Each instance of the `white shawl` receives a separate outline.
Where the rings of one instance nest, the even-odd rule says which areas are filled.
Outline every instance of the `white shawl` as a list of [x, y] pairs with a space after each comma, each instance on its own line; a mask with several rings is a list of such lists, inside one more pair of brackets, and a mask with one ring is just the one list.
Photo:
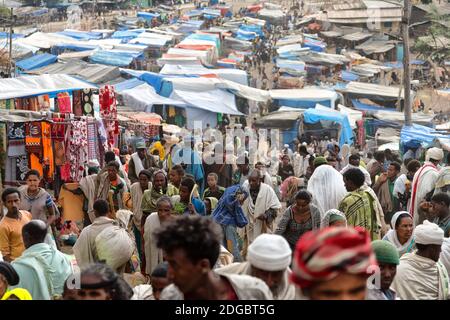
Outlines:
[[407, 242], [402, 245], [399, 241], [397, 235], [397, 233], [395, 229], [395, 225], [399, 216], [403, 214], [407, 214], [412, 218], [408, 212], [404, 211], [400, 211], [396, 213], [392, 216], [391, 223], [391, 227], [392, 229], [388, 231], [388, 232], [383, 239], [388, 241], [392, 243], [397, 249], [400, 257], [404, 254], [408, 252], [411, 252], [412, 247], [414, 243], [414, 237], [412, 234], [410, 238], [409, 238]]
[[157, 211], [148, 216], [144, 225], [144, 245], [146, 264], [146, 273], [150, 275], [154, 269], [159, 263], [163, 262], [163, 255], [162, 250], [157, 248], [156, 242], [153, 236], [154, 231], [161, 226], [160, 220]]
[[[132, 199], [133, 213], [133, 222], [134, 224], [137, 228], [139, 230], [141, 229], [141, 225], [142, 211], [141, 207], [143, 196], [143, 192], [139, 182], [133, 183], [130, 189]], [[152, 186], [152, 185], [151, 181], [148, 185], [148, 189], [151, 190]]]
[[[263, 233], [263, 221], [256, 218], [260, 216], [270, 209], [274, 209], [277, 210], [281, 208], [281, 204], [273, 189], [268, 185], [264, 183], [261, 183], [259, 192], [255, 204], [250, 194], [248, 185], [246, 184], [242, 187], [246, 188], [249, 195], [242, 205], [243, 210], [249, 222], [245, 228], [245, 232], [248, 243], [249, 246], [256, 237]], [[267, 233], [272, 233], [273, 224], [271, 224], [267, 230], [266, 229]]]
[[411, 199], [409, 211], [413, 217], [414, 221], [414, 226], [420, 225], [419, 209], [419, 205], [421, 201], [425, 199], [426, 195], [431, 192], [434, 188], [436, 182], [439, 175], [438, 171], [432, 163], [425, 162], [423, 166], [415, 173], [412, 184]]
[[448, 300], [448, 290], [449, 282], [447, 270], [445, 268], [441, 263], [437, 263], [430, 259], [420, 256], [415, 252], [404, 254], [400, 259], [400, 263], [397, 269], [397, 273], [394, 279], [392, 286], [402, 300]]
[[140, 172], [145, 169], [143, 165], [142, 161], [139, 156], [137, 152], [136, 152], [132, 154], [131, 157], [133, 160], [133, 164], [134, 162], [136, 176], [139, 176]]
[[95, 186], [97, 178], [97, 174], [93, 174], [82, 178], [79, 183], [79, 185], [88, 202], [88, 214], [91, 223], [95, 220], [95, 216], [93, 208], [93, 205], [96, 199], [95, 194]]

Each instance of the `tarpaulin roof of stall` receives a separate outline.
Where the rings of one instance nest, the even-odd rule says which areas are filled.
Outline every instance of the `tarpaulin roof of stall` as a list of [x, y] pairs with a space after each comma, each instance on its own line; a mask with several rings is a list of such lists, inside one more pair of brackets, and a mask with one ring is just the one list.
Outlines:
[[98, 32], [89, 32], [74, 30], [65, 30], [61, 32], [56, 33], [61, 35], [70, 37], [79, 40], [81, 40], [102, 39], [103, 38], [103, 34]]
[[355, 99], [351, 99], [353, 105], [357, 110], [368, 111], [379, 111], [383, 110], [389, 112], [393, 112], [397, 110], [394, 108], [387, 108], [380, 106], [372, 104], [368, 104], [360, 101], [361, 100]]
[[114, 86], [116, 92], [121, 93], [122, 91], [131, 89], [143, 84], [145, 84], [145, 82], [140, 80], [136, 78], [132, 78], [116, 84]]
[[[12, 43], [12, 58], [15, 60], [19, 59], [23, 59], [33, 55], [34, 54], [38, 51], [39, 51], [39, 48], [15, 42], [14, 40]], [[0, 39], [0, 51], [0, 55], [7, 54], [9, 54], [9, 44], [10, 44], [8, 39]]]
[[233, 94], [223, 90], [215, 89], [215, 90], [196, 92], [191, 91], [175, 90], [172, 93], [171, 98], [174, 99], [184, 101], [188, 105], [211, 112], [218, 113], [234, 115], [242, 115], [242, 113], [238, 111], [235, 102], [235, 98]]
[[351, 62], [348, 58], [343, 55], [331, 54], [320, 52], [309, 51], [305, 52], [298, 52], [296, 55], [298, 60], [300, 60], [306, 62], [306, 63], [332, 65], [341, 65]]
[[215, 43], [216, 48], [220, 48], [220, 39], [217, 35], [213, 34], [195, 33], [196, 34], [192, 34], [187, 37], [186, 36], [186, 40], [198, 40], [209, 41]]
[[153, 87], [145, 83], [130, 89], [121, 91], [120, 93], [124, 100], [125, 105], [137, 111], [145, 111], [148, 106], [157, 105], [168, 105], [183, 106], [187, 104], [182, 101], [176, 99], [172, 99], [168, 98], [158, 95]]
[[300, 119], [301, 115], [304, 111], [303, 109], [298, 109], [294, 111], [280, 111], [280, 110], [270, 113], [265, 116], [258, 118], [255, 122], [255, 126], [262, 128], [279, 128], [283, 129], [288, 130], [294, 125], [296, 121]]
[[337, 98], [337, 93], [333, 91], [320, 88], [310, 87], [300, 89], [277, 89], [269, 91], [271, 98], [275, 100], [281, 99], [286, 100], [303, 100], [305, 99], [310, 100], [314, 100], [333, 99]]
[[258, 37], [258, 34], [254, 32], [247, 31], [239, 29], [236, 34], [236, 39], [248, 41], [251, 41]]
[[46, 53], [42, 54], [39, 54], [26, 59], [22, 60], [16, 62], [16, 67], [17, 67], [23, 70], [31, 70], [46, 66], [50, 64], [55, 62], [57, 60], [57, 56]]
[[340, 146], [347, 144], [351, 145], [353, 142], [353, 132], [349, 121], [348, 116], [343, 114], [338, 111], [332, 110], [324, 110], [315, 108], [311, 108], [306, 110], [303, 114], [303, 116], [305, 123], [316, 123], [322, 120], [329, 121], [333, 121], [338, 122], [341, 126], [341, 130], [339, 142]]
[[119, 31], [114, 32], [111, 38], [115, 39], [128, 38], [135, 38], [145, 31], [144, 29], [135, 29], [131, 30], [127, 30]]
[[49, 65], [45, 67], [34, 70], [30, 73], [37, 74], [65, 74], [69, 75], [76, 76], [83, 79], [88, 82], [97, 84], [106, 82], [120, 77], [120, 70], [116, 67], [99, 64], [91, 64], [78, 60], [70, 61], [66, 63], [60, 62]]
[[[404, 123], [405, 120], [404, 113], [399, 111], [387, 111], [383, 109], [384, 110], [377, 111], [373, 113], [372, 114], [374, 118], [397, 123]], [[411, 114], [412, 122], [422, 124], [426, 124], [428, 125], [432, 123], [433, 115], [427, 114], [425, 114], [421, 112], [416, 112]]]
[[203, 10], [203, 14], [206, 15], [214, 16], [217, 17], [221, 16], [221, 11], [219, 10], [208, 8], [207, 8]]
[[[341, 91], [352, 95], [365, 97], [366, 98], [374, 97], [381, 98], [387, 100], [394, 100], [398, 99], [399, 95], [399, 91], [401, 91], [400, 98], [404, 99], [404, 93], [402, 88], [399, 88], [368, 83], [356, 82], [351, 82], [347, 84], [346, 88], [341, 90]], [[412, 97], [416, 93], [411, 90]]]
[[375, 53], [384, 53], [389, 51], [395, 48], [395, 42], [391, 41], [375, 40], [371, 39], [355, 47], [355, 49], [360, 50], [362, 50], [365, 54], [369, 55]]
[[146, 37], [137, 37], [137, 38], [130, 40], [129, 43], [134, 44], [144, 44], [148, 46], [158, 47], [162, 47], [166, 45], [168, 41], [167, 39], [150, 38]]
[[0, 109], [0, 122], [16, 122], [20, 123], [34, 121], [39, 121], [47, 119], [47, 115], [39, 112], [30, 111], [26, 110], [4, 110]]
[[52, 47], [52, 53], [55, 53], [67, 50], [72, 51], [87, 51], [95, 49], [99, 47], [95, 45], [79, 44], [74, 43], [72, 44], [66, 44], [62, 43], [64, 44], [59, 44]]
[[372, 37], [372, 35], [371, 33], [361, 32], [357, 32], [355, 33], [347, 34], [341, 37], [343, 39], [349, 41], [361, 41]]
[[273, 10], [264, 8], [258, 11], [258, 15], [262, 17], [266, 17], [271, 18], [278, 19], [282, 18], [286, 16], [284, 12], [278, 9]]
[[289, 60], [281, 59], [277, 59], [276, 62], [277, 67], [285, 69], [290, 69], [298, 71], [304, 71], [305, 69], [305, 63], [302, 61]]
[[179, 75], [177, 76], [207, 75], [214, 74], [221, 78], [245, 85], [249, 84], [247, 74], [244, 70], [215, 69], [209, 69], [204, 67], [200, 65], [186, 66], [166, 64], [161, 70], [160, 73], [162, 75]]
[[264, 33], [262, 29], [262, 26], [258, 25], [249, 25], [243, 24], [238, 28], [241, 30], [249, 32], [253, 32], [257, 33], [260, 37], [263, 37], [264, 35]]
[[341, 79], [347, 81], [355, 81], [359, 79], [359, 76], [356, 74], [355, 73], [343, 70], [342, 70], [340, 74]]
[[313, 51], [318, 52], [324, 52], [327, 46], [325, 42], [319, 40], [315, 40], [310, 38], [305, 38], [303, 42], [303, 46], [306, 47], [310, 48]]
[[152, 20], [152, 19], [160, 17], [160, 14], [156, 13], [148, 12], [137, 12], [137, 17], [142, 18], [146, 20]]
[[[15, 33], [12, 34], [12, 39], [14, 39], [23, 38], [24, 36], [23, 34]], [[0, 32], [0, 38], [9, 38], [10, 36], [11, 35], [7, 32]]]
[[115, 66], [122, 67], [128, 66], [132, 63], [134, 59], [137, 59], [143, 56], [141, 52], [126, 51], [98, 50], [92, 56], [88, 57], [91, 62], [96, 63]]
[[96, 86], [68, 75], [58, 74], [46, 74], [38, 76], [24, 76], [13, 78], [0, 79], [0, 100], [23, 97], [46, 94], [56, 92], [79, 90], [87, 88], [96, 88]]
[[18, 43], [21, 43], [34, 46], [39, 48], [48, 49], [55, 45], [65, 43], [73, 43], [74, 39], [70, 37], [65, 36], [54, 33], [48, 33], [36, 32], [25, 38], [21, 38], [16, 40]]
[[427, 146], [432, 144], [434, 140], [440, 138], [444, 139], [448, 139], [448, 134], [444, 131], [436, 131], [435, 129], [417, 124], [413, 124], [412, 126], [403, 126], [400, 136], [402, 144], [411, 142], [412, 141], [416, 141]]

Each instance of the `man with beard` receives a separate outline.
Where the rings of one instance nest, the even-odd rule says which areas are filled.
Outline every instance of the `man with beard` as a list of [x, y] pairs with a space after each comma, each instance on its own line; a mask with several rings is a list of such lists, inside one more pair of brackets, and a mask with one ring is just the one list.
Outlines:
[[128, 177], [131, 183], [132, 184], [139, 181], [139, 173], [145, 169], [149, 169], [153, 167], [157, 167], [156, 163], [153, 157], [146, 153], [146, 146], [144, 141], [140, 141], [136, 143], [136, 152], [131, 155], [131, 159], [128, 165]]

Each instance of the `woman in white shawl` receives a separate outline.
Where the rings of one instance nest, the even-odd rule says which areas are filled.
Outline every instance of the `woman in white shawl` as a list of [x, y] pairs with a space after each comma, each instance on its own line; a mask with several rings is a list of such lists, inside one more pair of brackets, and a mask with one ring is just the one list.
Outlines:
[[321, 217], [322, 219], [328, 210], [338, 208], [341, 201], [343, 200], [347, 193], [343, 179], [342, 174], [332, 167], [332, 166], [324, 164], [315, 169], [308, 183], [307, 189], [313, 196], [313, 204], [317, 206], [321, 213]]
[[413, 219], [411, 215], [406, 211], [399, 211], [392, 216], [391, 223], [391, 228], [388, 232], [383, 239], [388, 241], [392, 243], [397, 249], [400, 257], [406, 253], [412, 252], [415, 247], [414, 239], [413, 234]]

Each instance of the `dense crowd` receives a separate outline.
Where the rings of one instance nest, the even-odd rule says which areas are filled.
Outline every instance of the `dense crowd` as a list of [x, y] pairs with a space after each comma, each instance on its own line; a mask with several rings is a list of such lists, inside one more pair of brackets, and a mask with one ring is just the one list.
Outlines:
[[[26, 176], [26, 184], [18, 188], [7, 188], [2, 192], [3, 217], [0, 223], [0, 250], [4, 259], [0, 264], [0, 296], [4, 299], [130, 299], [141, 300], [164, 299], [274, 299], [281, 300], [304, 299], [448, 299], [450, 257], [450, 155], [435, 147], [424, 150], [407, 150], [401, 162], [399, 155], [389, 150], [365, 154], [354, 150], [344, 156], [337, 142], [314, 146], [295, 141], [295, 152], [286, 145], [273, 157], [251, 156], [250, 141], [233, 140], [240, 146], [226, 145], [222, 162], [208, 164], [207, 158], [218, 146], [214, 139], [203, 139], [201, 147], [189, 136], [178, 142], [154, 140], [149, 147], [144, 141], [137, 142], [133, 154], [130, 147], [105, 153], [105, 167], [100, 168], [98, 161], [90, 161], [77, 189], [62, 187], [61, 192], [69, 192], [84, 198], [82, 211], [85, 215], [82, 222], [62, 221], [63, 214], [49, 191], [42, 187], [40, 173], [31, 169]], [[69, 203], [63, 210], [72, 210]], [[277, 152], [271, 148], [266, 155]]]

